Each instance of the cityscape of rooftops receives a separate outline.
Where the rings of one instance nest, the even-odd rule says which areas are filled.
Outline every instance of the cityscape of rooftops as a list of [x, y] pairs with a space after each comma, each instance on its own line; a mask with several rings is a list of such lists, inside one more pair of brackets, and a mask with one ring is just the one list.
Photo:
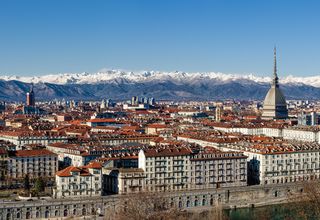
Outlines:
[[62, 1], [18, 0], [0, 2], [0, 57], [2, 61], [0, 65], [0, 220], [27, 219], [182, 220], [197, 219], [202, 220], [309, 219], [320, 219], [320, 81], [318, 61], [320, 57], [318, 1], [232, 1], [158, 0]]

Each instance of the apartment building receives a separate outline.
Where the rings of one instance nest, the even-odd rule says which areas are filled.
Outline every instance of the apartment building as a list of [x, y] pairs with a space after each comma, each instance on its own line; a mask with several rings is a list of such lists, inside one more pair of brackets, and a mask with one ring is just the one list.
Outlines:
[[247, 156], [248, 168], [248, 182], [250, 185], [257, 184], [275, 184], [302, 181], [314, 179], [319, 179], [320, 175], [320, 146], [318, 143], [310, 142], [289, 142], [265, 144], [259, 143], [239, 142], [239, 143], [218, 148], [227, 151], [233, 150], [236, 151], [242, 151]]
[[146, 190], [146, 175], [143, 169], [135, 168], [106, 168], [108, 169], [103, 169], [103, 189], [105, 193], [125, 194], [142, 192]]
[[96, 162], [92, 162], [85, 166], [80, 167], [70, 166], [64, 169], [57, 172], [55, 176], [56, 180], [56, 187], [54, 191], [55, 198], [74, 197], [79, 197], [100, 196], [102, 193], [102, 169], [101, 164]]
[[18, 180], [24, 178], [27, 173], [30, 178], [44, 177], [47, 178], [54, 178], [55, 174], [58, 169], [58, 160], [57, 155], [52, 152], [45, 149], [41, 149], [39, 150], [21, 150], [15, 151], [9, 154], [8, 163], [8, 178], [14, 180]]
[[202, 189], [237, 186], [243, 186], [247, 184], [247, 156], [240, 152], [222, 152], [211, 147], [205, 148], [201, 148], [201, 152], [197, 152], [197, 150], [186, 147], [174, 147], [170, 146], [169, 148], [158, 148], [139, 152], [139, 167], [146, 172], [146, 190], [151, 191], [182, 190], [185, 189]]
[[23, 132], [7, 131], [5, 132], [0, 132], [0, 140], [2, 140], [10, 142], [16, 145], [16, 150], [21, 150], [23, 146], [31, 144], [40, 144], [45, 146], [51, 143], [63, 142], [67, 142], [68, 141], [68, 137], [67, 136], [59, 135], [47, 135], [42, 133], [34, 132]]
[[188, 147], [165, 147], [163, 148], [159, 148], [143, 150], [139, 151], [139, 167], [145, 172], [146, 176], [146, 190], [151, 191], [181, 190], [188, 189], [189, 187], [190, 158], [193, 151]]
[[247, 156], [240, 152], [221, 152], [212, 148], [206, 152], [195, 154], [191, 156], [190, 161], [190, 188], [195, 189], [202, 189], [215, 188], [226, 187], [243, 186], [247, 185]]
[[309, 142], [315, 142], [319, 143], [320, 139], [319, 138], [320, 134], [319, 129], [318, 127], [304, 126], [295, 126], [297, 127], [292, 127], [283, 129], [282, 134], [283, 132], [283, 138], [285, 139], [302, 141]]

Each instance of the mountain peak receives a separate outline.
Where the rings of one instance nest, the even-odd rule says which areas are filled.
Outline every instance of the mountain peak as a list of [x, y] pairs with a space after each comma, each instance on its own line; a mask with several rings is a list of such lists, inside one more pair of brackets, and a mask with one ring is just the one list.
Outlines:
[[[171, 81], [177, 83], [192, 83], [208, 80], [215, 83], [220, 82], [220, 83], [233, 82], [242, 82], [246, 84], [251, 83], [271, 83], [271, 77], [264, 77], [256, 76], [252, 73], [243, 75], [239, 74], [228, 74], [217, 72], [192, 72], [175, 71], [171, 72], [159, 71], [131, 71], [115, 70], [103, 69], [96, 73], [90, 73], [86, 72], [78, 73], [67, 73], [53, 74], [38, 76], [0, 76], [0, 78], [7, 81], [12, 80], [16, 80], [29, 83], [51, 83], [63, 85], [68, 84], [96, 84], [113, 82], [120, 79], [132, 83], [144, 83], [156, 80], [157, 81]], [[297, 77], [290, 75], [279, 80], [281, 84], [295, 84], [299, 85], [304, 84], [320, 88], [320, 76], [302, 77]]]

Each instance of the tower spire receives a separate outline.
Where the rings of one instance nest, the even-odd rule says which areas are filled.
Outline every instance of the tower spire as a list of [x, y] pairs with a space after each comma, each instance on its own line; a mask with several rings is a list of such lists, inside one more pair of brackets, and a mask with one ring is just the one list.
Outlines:
[[278, 81], [277, 70], [277, 66], [276, 51], [276, 46], [274, 46], [274, 66], [273, 81], [273, 86], [279, 87], [278, 86]]

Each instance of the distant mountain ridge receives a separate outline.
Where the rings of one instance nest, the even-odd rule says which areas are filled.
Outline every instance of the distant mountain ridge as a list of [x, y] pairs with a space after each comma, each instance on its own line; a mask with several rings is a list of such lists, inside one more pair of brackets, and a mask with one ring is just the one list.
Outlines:
[[[117, 80], [131, 82], [147, 82], [155, 80], [163, 81], [168, 80], [179, 82], [186, 82], [196, 80], [215, 80], [221, 82], [240, 81], [249, 81], [257, 83], [268, 83], [272, 80], [269, 76], [265, 77], [254, 76], [253, 74], [242, 75], [238, 74], [229, 74], [210, 72], [197, 72], [193, 73], [181, 72], [178, 71], [174, 72], [148, 71], [140, 71], [136, 72], [116, 70], [103, 70], [96, 73], [71, 73], [55, 74], [39, 76], [0, 76], [0, 78], [6, 81], [15, 80], [30, 83], [39, 83], [68, 84], [96, 84], [112, 82], [113, 81], [117, 82]], [[304, 84], [320, 88], [320, 76], [300, 77], [288, 76], [280, 79], [280, 83], [287, 84]]]
[[[62, 74], [29, 77], [7, 76], [0, 76], [0, 99], [6, 100], [23, 101], [25, 98], [25, 94], [29, 89], [31, 85], [30, 83], [34, 83], [36, 96], [37, 100], [48, 100], [56, 98], [60, 99], [93, 100], [99, 100], [103, 98], [109, 98], [119, 100], [129, 99], [132, 95], [145, 96], [151, 96], [157, 99], [176, 100], [199, 100], [236, 99], [246, 100], [251, 99], [263, 99], [270, 85], [271, 77], [259, 77], [252, 75], [243, 75], [216, 73], [211, 72], [203, 73], [165, 72], [149, 71], [131, 72], [116, 70], [107, 70], [96, 73]], [[289, 76], [279, 80], [287, 99], [318, 99], [320, 96], [320, 76], [306, 77], [297, 77]]]

